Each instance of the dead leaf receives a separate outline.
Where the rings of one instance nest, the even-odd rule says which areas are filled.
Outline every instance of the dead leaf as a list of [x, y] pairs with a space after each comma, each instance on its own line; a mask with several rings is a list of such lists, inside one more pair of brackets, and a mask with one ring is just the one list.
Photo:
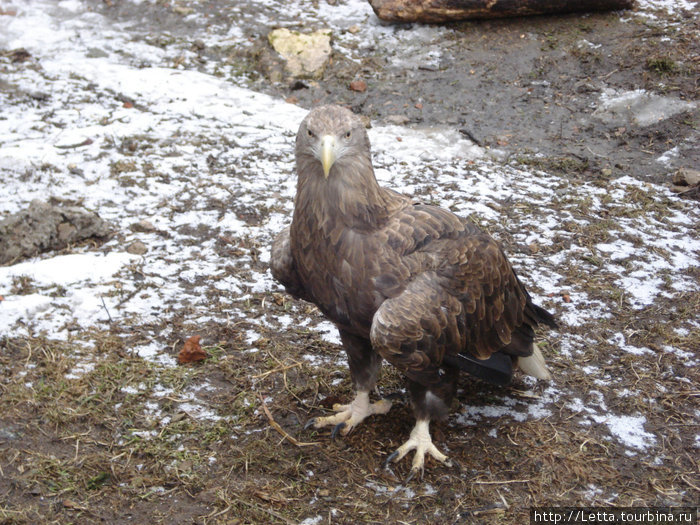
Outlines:
[[359, 92], [365, 92], [367, 89], [367, 83], [362, 80], [356, 80], [351, 82], [350, 83], [349, 88], [354, 91]]
[[185, 342], [183, 347], [179, 353], [178, 358], [178, 363], [183, 364], [204, 360], [208, 357], [207, 353], [201, 347], [199, 342], [201, 338], [200, 336], [190, 336]]

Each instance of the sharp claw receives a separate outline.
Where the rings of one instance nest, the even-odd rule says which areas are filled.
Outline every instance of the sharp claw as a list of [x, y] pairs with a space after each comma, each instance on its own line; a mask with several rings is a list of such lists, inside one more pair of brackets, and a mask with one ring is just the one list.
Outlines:
[[339, 422], [333, 429], [331, 433], [331, 439], [335, 439], [339, 431], [346, 427], [346, 423], [344, 422]]
[[403, 398], [402, 394], [399, 392], [395, 392], [382, 397], [384, 398], [381, 399], [392, 400], [399, 400]]
[[423, 469], [414, 469], [412, 468], [409, 474], [405, 480], [403, 485], [408, 485], [409, 482], [415, 477], [416, 473], [420, 472], [420, 477], [422, 480], [423, 473]]
[[390, 454], [387, 458], [384, 463], [384, 469], [388, 469], [393, 460], [399, 455], [398, 451], [394, 451], [394, 452]]
[[317, 418], [310, 418], [312, 419], [308, 420], [304, 426], [304, 430], [306, 430], [311, 427], [314, 426], [317, 420]]

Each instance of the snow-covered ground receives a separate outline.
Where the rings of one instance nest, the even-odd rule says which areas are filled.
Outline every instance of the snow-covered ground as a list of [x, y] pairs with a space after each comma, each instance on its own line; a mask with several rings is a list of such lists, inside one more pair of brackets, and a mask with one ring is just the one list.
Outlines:
[[[281, 291], [266, 269], [271, 237], [290, 221], [295, 188], [293, 138], [305, 109], [249, 90], [210, 72], [173, 67], [169, 46], [149, 45], [90, 9], [90, 2], [33, 0], [16, 5], [14, 16], [1, 16], [0, 49], [25, 48], [33, 57], [25, 67], [8, 67], [2, 81], [14, 86], [15, 98], [10, 105], [8, 92], [0, 92], [0, 219], [27, 206], [32, 199], [53, 199], [79, 203], [113, 224], [116, 236], [98, 248], [86, 246], [64, 255], [49, 253], [0, 269], [0, 335], [29, 334], [82, 342], [72, 375], [91, 367], [89, 328], [107, 328], [110, 321], [147, 326], [169, 309], [178, 309], [193, 328], [205, 322], [231, 322], [246, 316], [240, 306], [249, 298]], [[614, 318], [621, 302], [641, 311], [662, 300], [678, 301], [700, 289], [689, 269], [700, 266], [700, 211], [696, 203], [679, 200], [665, 188], [622, 176], [604, 185], [502, 163], [497, 152], [483, 150], [463, 138], [456, 129], [389, 126], [370, 129], [379, 182], [451, 208], [454, 212], [477, 219], [496, 236], [509, 237], [512, 245], [532, 248], [509, 253], [537, 301], [556, 312], [562, 322], [557, 348], [560, 359], [573, 363], [602, 338], [593, 329], [600, 318]], [[336, 47], [357, 36], [344, 30], [356, 23], [372, 29], [363, 36], [377, 45], [401, 47], [406, 65], [420, 50], [423, 64], [432, 56], [431, 39], [447, 28], [423, 28], [410, 35], [379, 24], [364, 0], [351, 0], [337, 8], [324, 3], [310, 16], [339, 32]], [[600, 395], [569, 401], [582, 426], [604, 422], [611, 435], [633, 455], [649, 449], [661, 439], [645, 426], [644, 414], [615, 412]], [[554, 400], [568, 393], [554, 384], [531, 405], [506, 396], [497, 408], [466, 406], [452, 423], [469, 426], [480, 419], [510, 417], [518, 421], [552, 415]], [[590, 373], [609, 385], [614, 379], [605, 375], [605, 360], [652, 351], [629, 343], [629, 332], [603, 334], [606, 357], [590, 364]], [[146, 334], [135, 352], [164, 366], [175, 366], [172, 335], [167, 330]], [[621, 103], [628, 112], [634, 98], [649, 102], [651, 94], [632, 92], [601, 96], [601, 113]], [[240, 27], [200, 35], [207, 44], [222, 39], [245, 46]], [[263, 312], [250, 323], [282, 330], [293, 321]], [[580, 244], [581, 232], [604, 225], [606, 230], [595, 244]], [[330, 341], [338, 342], [328, 323], [317, 318], [308, 325]], [[239, 248], [234, 261], [216, 248], [222, 237]], [[32, 294], [13, 293], [18, 278], [28, 276], [33, 286]], [[128, 254], [125, 248], [138, 239], [149, 250], [143, 255]], [[619, 293], [607, 296], [592, 284], [610, 282]], [[678, 329], [687, 334], [700, 328], [697, 316]], [[152, 232], [131, 228], [144, 219], [154, 225]], [[642, 11], [651, 15], [660, 6], [640, 1]], [[660, 352], [685, 353], [670, 342]], [[300, 2], [291, 2], [289, 16], [302, 11]], [[252, 349], [257, 338], [254, 327], [246, 335]], [[210, 288], [217, 291], [216, 312], [211, 307]], [[253, 210], [259, 219], [246, 222], [244, 212]], [[697, 356], [688, 356], [688, 366], [697, 366]], [[589, 279], [573, 280], [575, 274], [589, 274]], [[676, 3], [664, 2], [663, 9], [673, 9]], [[204, 239], [192, 231], [210, 231]]]

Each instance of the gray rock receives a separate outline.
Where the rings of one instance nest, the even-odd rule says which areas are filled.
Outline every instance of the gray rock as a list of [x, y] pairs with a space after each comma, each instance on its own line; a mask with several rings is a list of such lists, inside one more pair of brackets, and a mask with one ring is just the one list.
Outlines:
[[92, 47], [87, 50], [86, 57], [89, 58], [105, 58], [109, 56], [109, 54], [105, 51], [101, 49]]
[[698, 170], [687, 168], [680, 168], [674, 175], [673, 179], [673, 183], [680, 186], [693, 186], [700, 185], [700, 170]]
[[143, 255], [147, 253], [148, 249], [144, 243], [138, 240], [136, 240], [129, 245], [126, 249], [128, 253], [136, 255]]
[[143, 219], [138, 222], [131, 225], [130, 228], [132, 231], [137, 232], [151, 233], [156, 231], [156, 227], [152, 223], [146, 219]]
[[0, 221], [0, 264], [6, 264], [44, 252], [64, 248], [69, 245], [90, 238], [106, 237], [112, 230], [109, 224], [94, 213], [76, 206], [53, 205], [39, 200], [35, 200], [30, 203], [29, 207]]
[[392, 115], [388, 115], [386, 118], [386, 121], [391, 124], [399, 125], [403, 125], [407, 124], [410, 120], [408, 116], [404, 115], [401, 115], [396, 114]]

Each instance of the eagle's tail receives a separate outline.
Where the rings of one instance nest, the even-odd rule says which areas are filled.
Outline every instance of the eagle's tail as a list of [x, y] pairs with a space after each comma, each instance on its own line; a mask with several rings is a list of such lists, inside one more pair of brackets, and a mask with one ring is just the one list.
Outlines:
[[541, 307], [533, 303], [530, 303], [531, 310], [534, 315], [534, 321], [538, 324], [545, 324], [553, 328], [559, 327], [553, 314]]
[[533, 343], [532, 346], [533, 350], [532, 355], [525, 357], [517, 357], [517, 366], [526, 374], [538, 379], [547, 380], [551, 379], [551, 374], [547, 367], [543, 356], [537, 344]]

